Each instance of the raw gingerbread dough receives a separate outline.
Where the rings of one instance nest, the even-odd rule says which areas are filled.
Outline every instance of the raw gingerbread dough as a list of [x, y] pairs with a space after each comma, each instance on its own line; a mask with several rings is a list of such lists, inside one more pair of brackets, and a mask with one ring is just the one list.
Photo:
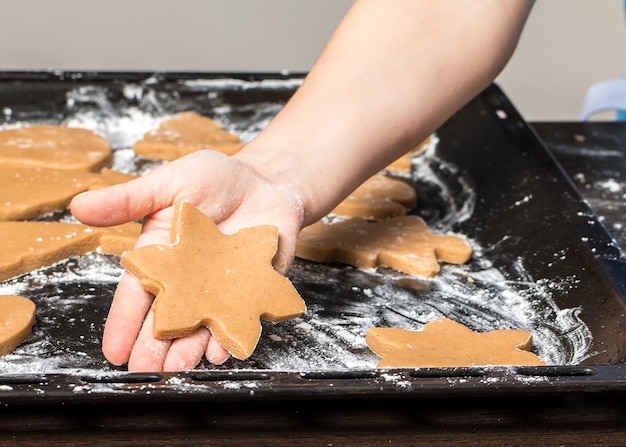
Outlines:
[[372, 328], [367, 332], [366, 343], [373, 352], [382, 358], [376, 367], [451, 367], [505, 365], [517, 366], [528, 365], [546, 365], [541, 359], [529, 351], [532, 345], [532, 334], [521, 330], [497, 330], [481, 333], [475, 332], [460, 324], [445, 318], [440, 318], [425, 325], [421, 331], [417, 331], [395, 328]]
[[262, 226], [243, 229], [233, 235], [223, 235], [212, 220], [186, 201], [176, 203], [171, 232], [172, 245], [152, 245], [128, 251], [121, 256], [121, 263], [155, 298], [152, 309], [154, 313], [154, 335], [159, 338], [174, 338], [189, 335], [202, 325], [208, 327], [218, 342], [235, 358], [246, 359], [253, 353], [261, 333], [260, 319], [275, 323], [301, 315], [306, 309], [305, 304], [289, 280], [273, 268], [272, 260], [277, 250], [277, 229], [272, 226]]
[[89, 189], [95, 189], [130, 180], [135, 177], [128, 174], [121, 173], [105, 168], [99, 173], [72, 171], [34, 167], [0, 167], [0, 221], [33, 219], [52, 212], [56, 212], [65, 210], [74, 196]]
[[100, 240], [100, 247], [99, 251], [104, 254], [120, 256], [126, 251], [133, 248], [141, 231], [142, 225], [137, 222], [130, 222], [125, 224], [108, 227], [100, 227], [99, 229], [102, 233]]
[[39, 125], [21, 128], [0, 130], [0, 166], [23, 167], [37, 167], [78, 171], [97, 171], [108, 165], [112, 158], [112, 151], [110, 143], [103, 137], [92, 131], [86, 129], [47, 125]]
[[414, 158], [422, 153], [430, 142], [430, 137], [429, 137], [401, 157], [396, 160], [388, 165], [384, 170], [394, 172], [407, 173], [411, 171], [413, 158]]
[[137, 156], [149, 159], [170, 161], [196, 151], [209, 149], [219, 151], [229, 155], [236, 153], [243, 145], [238, 136], [227, 131], [216, 121], [193, 112], [181, 112], [162, 121], [157, 129], [147, 132], [142, 139], [134, 144], [133, 149]]
[[404, 215], [415, 206], [417, 198], [415, 189], [403, 181], [391, 178], [382, 174], [377, 174], [367, 180], [330, 212], [333, 214], [345, 217], [359, 217], [369, 220], [379, 220]]
[[90, 190], [102, 188], [110, 186], [127, 182], [134, 179], [138, 178], [137, 175], [125, 173], [117, 171], [107, 168], [103, 168], [90, 184], [89, 187]]
[[21, 296], [11, 295], [0, 296], [0, 357], [9, 353], [23, 342], [30, 334], [35, 321], [35, 315], [36, 305], [30, 300]]
[[5, 280], [28, 273], [39, 268], [52, 265], [72, 256], [81, 255], [96, 250], [99, 245], [102, 232], [94, 228], [79, 224], [56, 222], [15, 222], [0, 222], [0, 233], [3, 239], [3, 246], [0, 252], [0, 282]]
[[454, 235], [439, 235], [431, 233], [426, 224], [419, 216], [407, 215], [381, 221], [373, 222], [358, 218], [351, 218], [332, 224], [317, 222], [303, 229], [298, 240], [296, 255], [303, 259], [321, 262], [330, 262], [335, 261], [361, 268], [373, 268], [377, 266], [385, 266], [409, 274], [427, 277], [433, 277], [440, 269], [439, 261], [457, 264], [465, 263], [471, 258], [472, 248], [464, 238]]

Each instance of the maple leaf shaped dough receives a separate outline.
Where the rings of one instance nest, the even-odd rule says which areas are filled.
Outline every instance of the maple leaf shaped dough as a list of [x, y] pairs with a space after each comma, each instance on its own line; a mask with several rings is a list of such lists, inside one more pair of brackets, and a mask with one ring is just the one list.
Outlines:
[[321, 262], [336, 261], [352, 265], [359, 268], [372, 268], [381, 265], [406, 273], [427, 277], [432, 277], [440, 270], [439, 261], [460, 264], [467, 262], [473, 253], [471, 247], [463, 238], [453, 235], [439, 235], [431, 233], [422, 219], [414, 215], [408, 215], [375, 222], [370, 222], [360, 218], [352, 218], [333, 224], [315, 223], [303, 229], [299, 236], [296, 255], [301, 258]]
[[532, 344], [532, 334], [521, 330], [497, 330], [481, 333], [475, 332], [460, 324], [445, 318], [441, 318], [424, 325], [422, 332], [395, 328], [374, 328], [367, 330], [366, 343], [373, 352], [382, 358], [376, 367], [453, 367], [499, 365], [521, 366], [526, 365], [546, 365], [540, 358], [528, 351]]
[[415, 206], [417, 198], [415, 189], [405, 182], [381, 174], [377, 174], [369, 178], [333, 209], [331, 213], [341, 216], [350, 217], [358, 217], [370, 220], [378, 220], [405, 215], [407, 211]]
[[230, 354], [239, 359], [247, 359], [255, 349], [261, 333], [260, 318], [274, 323], [300, 316], [306, 309], [302, 299], [289, 280], [273, 268], [272, 260], [277, 250], [277, 229], [272, 226], [261, 226], [243, 229], [233, 235], [222, 234], [213, 221], [186, 201], [176, 203], [171, 233], [172, 245], [151, 245], [125, 252], [121, 259], [122, 265], [135, 276], [144, 288], [156, 296], [153, 304], [154, 318], [154, 335], [159, 338], [174, 338], [188, 335], [203, 325], [209, 328], [213, 335]]

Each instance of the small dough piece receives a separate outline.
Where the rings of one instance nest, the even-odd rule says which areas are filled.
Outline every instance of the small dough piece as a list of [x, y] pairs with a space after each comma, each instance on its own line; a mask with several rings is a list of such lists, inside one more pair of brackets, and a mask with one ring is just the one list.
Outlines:
[[3, 246], [0, 252], [0, 281], [4, 281], [30, 272], [39, 268], [49, 266], [70, 257], [84, 254], [96, 250], [99, 245], [102, 232], [96, 229], [80, 224], [56, 222], [0, 222], [0, 232], [3, 238]]
[[57, 212], [65, 210], [74, 196], [87, 190], [100, 188], [127, 181], [137, 177], [132, 175], [118, 172], [105, 168], [99, 173], [84, 172], [42, 168], [14, 167], [0, 167], [0, 221], [33, 219], [52, 212]]
[[105, 254], [120, 256], [126, 251], [131, 250], [134, 246], [142, 228], [141, 224], [137, 222], [128, 222], [128, 223], [115, 226], [105, 227], [101, 227], [97, 228], [103, 233], [100, 239], [100, 253]]
[[97, 180], [97, 174], [85, 172], [68, 172], [67, 170], [36, 168], [10, 167], [0, 167], [0, 220], [4, 221], [11, 220], [23, 220], [35, 218], [51, 212], [63, 211], [69, 204], [73, 196], [89, 189], [90, 184]]
[[386, 171], [402, 173], [410, 173], [412, 166], [412, 160], [417, 156], [424, 152], [431, 139], [430, 137], [429, 137], [401, 157], [396, 160], [388, 165], [384, 170]]
[[89, 187], [90, 190], [98, 189], [118, 184], [124, 183], [130, 181], [139, 177], [138, 175], [130, 174], [117, 171], [107, 168], [103, 168], [100, 172], [91, 183]]
[[378, 266], [385, 266], [408, 274], [426, 277], [432, 277], [439, 272], [440, 266], [438, 261], [457, 264], [463, 264], [471, 258], [472, 248], [464, 238], [454, 235], [439, 235], [431, 233], [426, 224], [419, 216], [407, 215], [381, 221], [373, 222], [358, 218], [351, 218], [332, 224], [317, 222], [303, 229], [298, 240], [296, 255], [303, 259], [320, 262], [330, 262], [335, 261], [366, 269]]
[[121, 256], [121, 263], [140, 283], [145, 289], [155, 295], [152, 309], [154, 313], [154, 335], [159, 338], [174, 338], [189, 335], [202, 325], [208, 327], [218, 342], [236, 359], [246, 359], [254, 352], [261, 333], [260, 319], [275, 323], [300, 316], [306, 309], [304, 302], [290, 281], [273, 268], [272, 260], [277, 250], [277, 229], [272, 226], [262, 226], [243, 229], [233, 235], [223, 235], [213, 221], [186, 201], [180, 201], [175, 206], [171, 232], [172, 245], [151, 245], [128, 251]]
[[415, 206], [417, 198], [415, 189], [403, 181], [391, 178], [382, 174], [377, 174], [367, 180], [330, 212], [342, 217], [359, 217], [369, 220], [379, 220], [404, 215]]
[[215, 150], [231, 156], [244, 146], [239, 137], [225, 130], [218, 122], [193, 112], [181, 112], [170, 117], [161, 122], [158, 128], [144, 134], [143, 138], [134, 144], [133, 149], [136, 155], [148, 159], [170, 161], [199, 150]]
[[382, 358], [376, 367], [455, 367], [478, 366], [522, 366], [545, 365], [544, 361], [530, 351], [532, 344], [532, 334], [522, 330], [496, 330], [480, 333], [472, 330], [447, 318], [440, 318], [425, 325], [421, 331], [417, 331], [395, 328], [369, 328], [366, 338], [366, 343], [373, 352]]
[[20, 296], [12, 295], [0, 296], [0, 357], [6, 355], [18, 346], [31, 334], [32, 328], [35, 322], [35, 314], [36, 306], [31, 300]]
[[0, 166], [23, 167], [39, 167], [53, 169], [80, 171], [97, 171], [108, 165], [112, 159], [112, 149], [108, 140], [91, 130], [61, 126], [41, 125], [14, 129], [0, 130]]

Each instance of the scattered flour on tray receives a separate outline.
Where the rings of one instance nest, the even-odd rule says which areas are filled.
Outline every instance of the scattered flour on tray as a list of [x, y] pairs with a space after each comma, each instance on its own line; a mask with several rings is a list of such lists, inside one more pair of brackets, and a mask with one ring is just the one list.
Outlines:
[[[415, 329], [440, 316], [447, 316], [478, 330], [521, 328], [533, 332], [537, 352], [548, 364], [576, 364], [588, 356], [592, 340], [590, 332], [578, 317], [580, 309], [558, 309], [552, 298], [554, 291], [571, 285], [527, 277], [522, 260], [518, 261], [519, 279], [511, 280], [495, 269], [476, 241], [471, 241], [476, 251], [475, 258], [469, 266], [444, 265], [439, 275], [432, 279], [420, 279], [384, 269], [362, 270], [344, 266], [324, 265], [297, 260], [288, 275], [307, 303], [308, 311], [302, 317], [274, 325], [263, 323], [263, 335], [253, 356], [246, 361], [231, 360], [220, 366], [201, 364], [200, 369], [303, 371], [372, 369], [379, 359], [367, 347], [364, 340], [368, 329], [377, 326], [394, 326]], [[0, 284], [0, 293], [30, 296], [38, 303], [38, 320], [32, 336], [12, 353], [0, 358], [0, 373], [31, 373], [81, 371], [105, 372], [120, 370], [105, 361], [100, 350], [100, 337], [109, 304], [122, 271], [116, 258], [93, 252]], [[124, 87], [125, 105], [111, 102], [103, 88], [78, 88], [67, 95], [67, 115], [63, 124], [94, 130], [110, 139], [114, 149], [114, 170], [141, 173], [151, 168], [151, 164], [139, 164], [132, 153], [132, 144], [169, 114], [180, 111], [181, 98], [159, 95], [151, 88], [158, 80]], [[472, 216], [476, 199], [470, 180], [459, 174], [455, 167], [436, 157], [437, 135], [427, 150], [415, 159], [413, 179], [431, 187], [446, 212], [428, 216], [435, 227], [442, 231]], [[283, 106], [278, 102], [244, 105], [220, 104], [212, 89], [295, 88], [302, 79], [253, 83], [237, 80], [187, 80], [182, 85], [213, 102], [213, 114], [245, 141], [252, 139]]]

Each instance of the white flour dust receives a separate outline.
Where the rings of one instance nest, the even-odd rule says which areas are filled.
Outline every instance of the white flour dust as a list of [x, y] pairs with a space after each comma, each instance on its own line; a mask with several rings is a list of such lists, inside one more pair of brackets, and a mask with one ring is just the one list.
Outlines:
[[[288, 371], [310, 371], [348, 369], [360, 370], [374, 368], [379, 360], [364, 344], [368, 328], [380, 326], [416, 329], [438, 317], [447, 317], [481, 331], [509, 328], [524, 329], [534, 334], [534, 351], [550, 364], [576, 364], [588, 357], [592, 339], [590, 332], [578, 316], [580, 308], [559, 309], [552, 298], [555, 291], [566, 289], [576, 282], [576, 277], [556, 283], [546, 279], [528, 277], [522, 260], [517, 260], [518, 278], [511, 280], [498, 271], [477, 241], [471, 241], [475, 252], [472, 262], [462, 266], [443, 265], [440, 274], [432, 279], [416, 278], [386, 269], [361, 270], [346, 266], [326, 265], [297, 260], [288, 275], [307, 303], [308, 311], [302, 317], [274, 325], [264, 323], [261, 339], [253, 356], [247, 361], [230, 360], [219, 367], [203, 364], [199, 368], [228, 369], [266, 369]], [[37, 322], [32, 336], [12, 353], [0, 358], [0, 373], [34, 373], [68, 371], [109, 371], [119, 369], [105, 362], [100, 350], [101, 334], [110, 301], [122, 271], [115, 257], [90, 253], [0, 284], [0, 294], [16, 294], [31, 297], [37, 303]], [[105, 87], [79, 87], [67, 93], [67, 114], [61, 124], [94, 130], [110, 140], [114, 149], [113, 169], [142, 174], [155, 165], [135, 158], [131, 145], [169, 115], [201, 102], [214, 118], [245, 141], [251, 140], [283, 106], [281, 101], [263, 101], [250, 104], [232, 104], [220, 97], [220, 91], [230, 88], [246, 91], [258, 89], [295, 89], [301, 82], [300, 78], [286, 81], [188, 80], [180, 84], [192, 97], [157, 90], [158, 80], [124, 86], [121, 99], [110, 100]], [[424, 153], [416, 157], [410, 179], [433, 188], [441, 210], [430, 217], [436, 230], [445, 231], [472, 216], [476, 199], [469, 179], [460, 174], [453, 165], [436, 157], [437, 136], [433, 135], [431, 143]], [[52, 218], [71, 220], [65, 213]], [[30, 124], [13, 122], [5, 127]], [[450, 189], [449, 177], [457, 183]], [[448, 177], [441, 177], [441, 170], [448, 172]]]

